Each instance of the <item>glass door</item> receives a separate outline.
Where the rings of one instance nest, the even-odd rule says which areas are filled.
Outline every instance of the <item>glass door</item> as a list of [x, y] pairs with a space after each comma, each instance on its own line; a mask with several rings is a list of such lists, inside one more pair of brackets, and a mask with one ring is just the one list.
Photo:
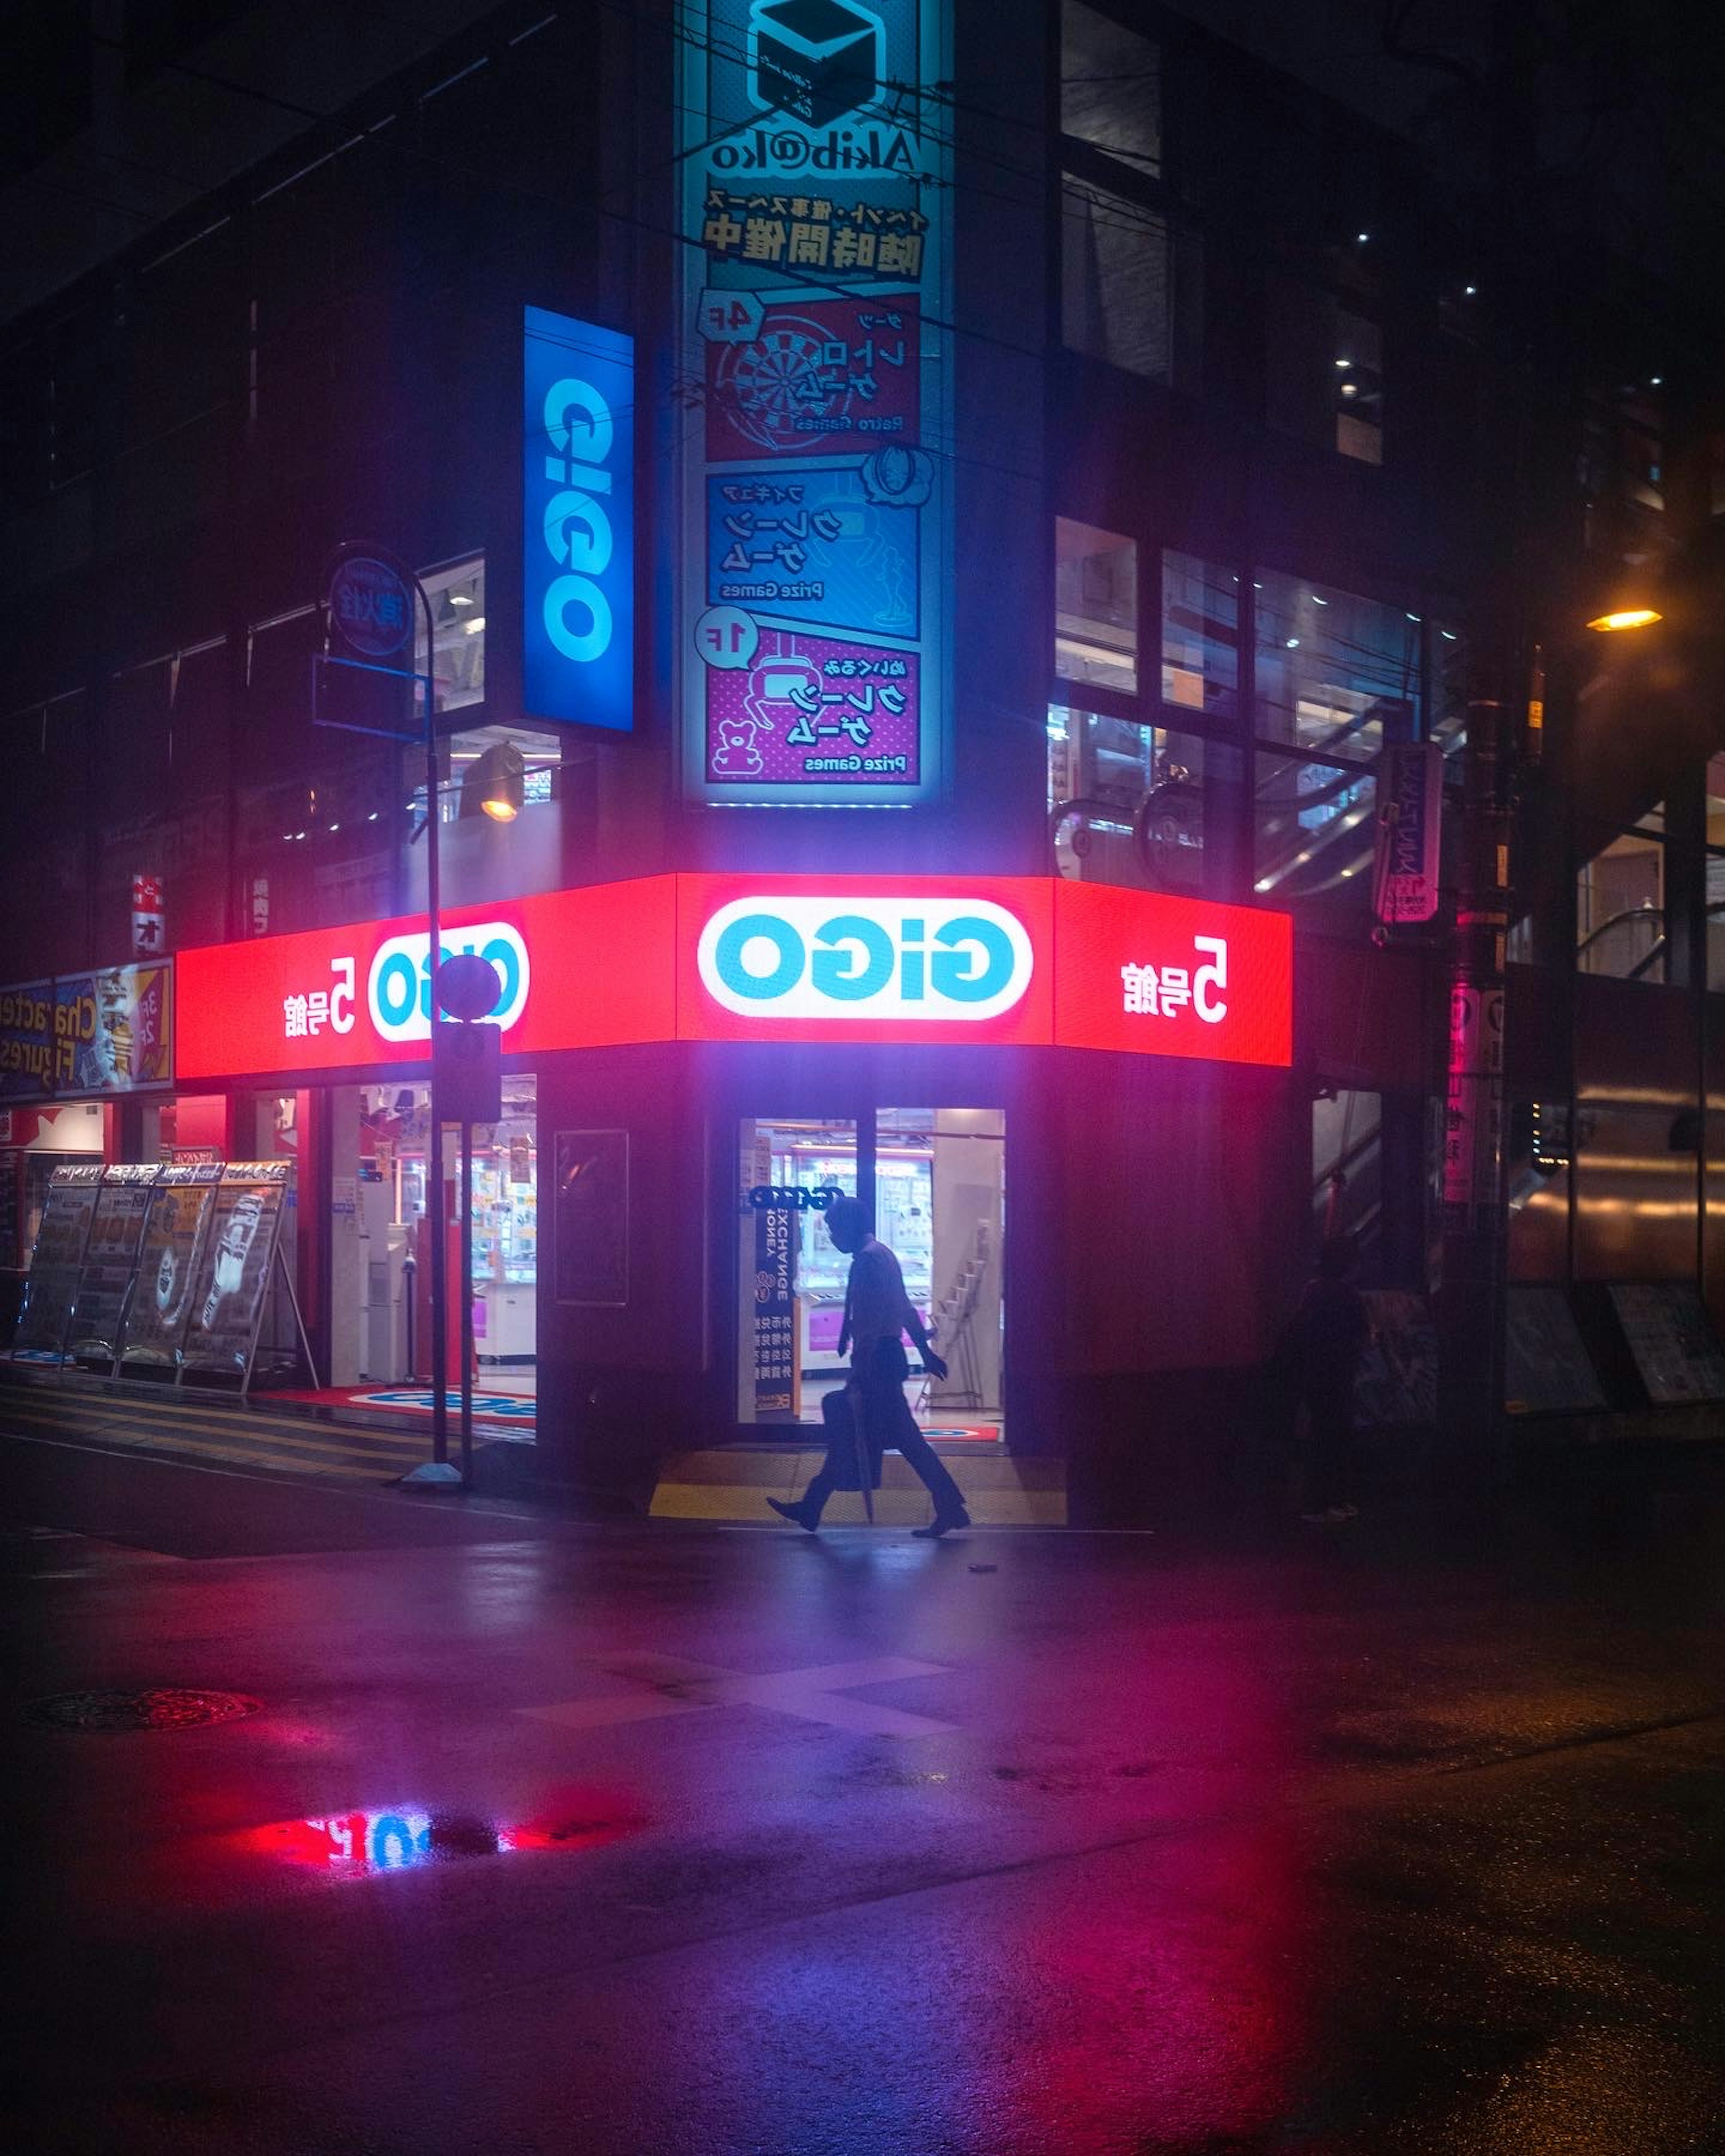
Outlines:
[[835, 1194], [856, 1194], [870, 1207], [877, 1238], [896, 1254], [909, 1298], [932, 1333], [934, 1348], [949, 1366], [944, 1380], [914, 1373], [906, 1396], [923, 1427], [942, 1438], [995, 1440], [1001, 1435], [1004, 1326], [1004, 1115], [999, 1109], [919, 1108], [870, 1109], [855, 1117], [745, 1117], [739, 1127], [737, 1416], [743, 1424], [819, 1424], [826, 1393], [845, 1379], [846, 1364], [837, 1351], [850, 1261], [825, 1233], [825, 1209]]

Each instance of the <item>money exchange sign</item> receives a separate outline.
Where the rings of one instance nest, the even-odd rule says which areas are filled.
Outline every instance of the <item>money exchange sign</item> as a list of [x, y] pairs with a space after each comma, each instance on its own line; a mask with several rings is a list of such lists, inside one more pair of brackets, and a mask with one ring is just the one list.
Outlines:
[[939, 0], [680, 0], [683, 367], [679, 665], [687, 791], [706, 802], [790, 805], [906, 805], [934, 797], [942, 784], [947, 706], [952, 369], [948, 333], [951, 106], [932, 90], [948, 78], [949, 8]]

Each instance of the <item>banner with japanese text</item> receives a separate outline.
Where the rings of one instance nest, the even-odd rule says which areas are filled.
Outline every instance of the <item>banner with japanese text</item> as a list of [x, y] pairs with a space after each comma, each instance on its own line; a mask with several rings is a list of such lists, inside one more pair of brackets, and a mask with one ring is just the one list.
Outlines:
[[166, 959], [151, 964], [131, 964], [0, 988], [0, 1101], [84, 1097], [161, 1087], [172, 1082], [173, 962]]
[[903, 805], [934, 798], [942, 786], [948, 705], [947, 592], [951, 577], [950, 107], [949, 8], [933, 0], [680, 0], [683, 357], [678, 661], [687, 792], [705, 802], [790, 805]]

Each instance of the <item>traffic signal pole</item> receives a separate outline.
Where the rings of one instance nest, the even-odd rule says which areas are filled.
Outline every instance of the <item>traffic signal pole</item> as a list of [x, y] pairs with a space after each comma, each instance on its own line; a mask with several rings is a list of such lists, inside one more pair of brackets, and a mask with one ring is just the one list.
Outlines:
[[[1502, 1348], [1507, 1227], [1503, 1178], [1505, 953], [1509, 921], [1510, 763], [1515, 724], [1501, 696], [1471, 696], [1465, 756], [1460, 872], [1449, 968], [1449, 1016], [1442, 1183], [1442, 1269], [1437, 1308], [1441, 1342], [1439, 1419], [1457, 1502], [1491, 1496], [1504, 1481]], [[1508, 671], [1493, 653], [1484, 662], [1499, 675]]]

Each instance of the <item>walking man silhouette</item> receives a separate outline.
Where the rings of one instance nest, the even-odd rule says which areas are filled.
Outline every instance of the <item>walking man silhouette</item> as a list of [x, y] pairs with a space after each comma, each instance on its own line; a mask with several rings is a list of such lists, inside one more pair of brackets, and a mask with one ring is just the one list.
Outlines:
[[[896, 1253], [874, 1236], [869, 1210], [857, 1197], [840, 1196], [825, 1212], [826, 1229], [836, 1248], [851, 1257], [839, 1350], [851, 1353], [850, 1389], [854, 1394], [870, 1455], [897, 1449], [927, 1487], [936, 1507], [932, 1522], [913, 1532], [920, 1537], [934, 1539], [971, 1524], [960, 1489], [919, 1428], [903, 1393], [910, 1367], [902, 1341], [906, 1332], [916, 1343], [923, 1368], [937, 1379], [947, 1377], [947, 1364], [932, 1348], [922, 1318], [908, 1297]], [[823, 1507], [838, 1481], [829, 1464], [816, 1473], [798, 1502], [768, 1499], [773, 1510], [812, 1533], [818, 1528]]]

